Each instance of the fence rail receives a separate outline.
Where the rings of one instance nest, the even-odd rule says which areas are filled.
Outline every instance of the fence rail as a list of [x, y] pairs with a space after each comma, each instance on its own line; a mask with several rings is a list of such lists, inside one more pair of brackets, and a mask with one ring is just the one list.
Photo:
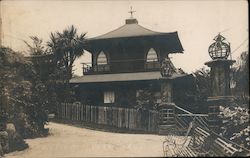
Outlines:
[[192, 123], [195, 119], [196, 126], [202, 127], [203, 128], [207, 130], [209, 129], [208, 122], [208, 115], [206, 114], [194, 114], [180, 107], [176, 106], [176, 115], [175, 117], [177, 125], [181, 130], [187, 130], [191, 121]]
[[89, 105], [84, 105], [78, 102], [74, 103], [62, 103], [60, 108], [58, 110], [58, 114], [57, 118], [60, 119], [64, 120], [84, 122], [98, 124], [111, 126], [115, 127], [120, 128], [143, 131], [147, 132], [154, 133], [158, 132], [158, 113], [157, 111], [149, 110], [138, 110], [130, 108], [112, 107], [95, 106]]
[[[158, 111], [148, 110], [138, 110], [131, 108], [112, 107], [98, 106], [88, 105], [84, 105], [79, 102], [73, 103], [62, 103], [58, 110], [58, 114], [57, 118], [62, 120], [75, 121], [91, 123], [103, 125], [113, 126], [113, 127], [129, 129], [136, 130], [144, 131], [152, 133], [158, 133], [159, 114]], [[177, 111], [176, 112], [175, 120], [180, 130], [186, 131], [189, 127], [189, 123], [195, 118], [199, 126], [203, 127], [208, 128], [207, 121], [207, 114], [194, 114], [181, 108], [176, 106]]]

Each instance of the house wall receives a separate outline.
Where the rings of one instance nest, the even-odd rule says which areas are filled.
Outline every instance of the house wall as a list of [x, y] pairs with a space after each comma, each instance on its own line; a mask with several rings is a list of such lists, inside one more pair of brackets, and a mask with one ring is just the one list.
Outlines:
[[[98, 73], [111, 73], [132, 72], [136, 72], [151, 71], [160, 70], [160, 63], [167, 55], [168, 57], [168, 50], [163, 46], [159, 47], [159, 43], [160, 41], [152, 37], [153, 38], [145, 38], [139, 37], [137, 38], [128, 38], [118, 39], [111, 41], [104, 41], [100, 43], [90, 52], [94, 55], [92, 55], [92, 62], [93, 72], [91, 72], [95, 74]], [[102, 50], [106, 55], [108, 62], [109, 67], [109, 71], [100, 71], [96, 70], [97, 65], [97, 61], [98, 55]], [[150, 48], [152, 48], [156, 51], [158, 58], [157, 64], [153, 64], [154, 68], [152, 68], [146, 67], [146, 62], [147, 54]]]
[[[107, 106], [124, 107], [135, 107], [136, 103], [136, 92], [141, 89], [146, 89], [144, 88], [149, 87], [150, 83], [152, 88], [153, 86], [155, 92], [160, 92], [160, 86], [159, 82], [155, 81], [136, 81], [132, 82], [118, 82], [100, 83], [96, 83], [80, 84], [75, 90], [75, 96], [76, 100], [82, 103], [89, 105]], [[114, 91], [115, 95], [115, 102], [113, 103], [104, 103], [104, 92], [106, 92], [107, 91]]]

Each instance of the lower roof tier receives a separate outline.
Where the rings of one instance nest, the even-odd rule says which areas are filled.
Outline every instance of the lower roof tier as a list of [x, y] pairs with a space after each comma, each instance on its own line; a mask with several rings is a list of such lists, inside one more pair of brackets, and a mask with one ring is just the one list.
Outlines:
[[[71, 84], [86, 83], [93, 83], [114, 82], [133, 81], [153, 80], [158, 80], [162, 78], [160, 71], [155, 71], [153, 72], [145, 72], [129, 73], [125, 73], [107, 74], [103, 74], [89, 75], [78, 77], [72, 78], [70, 81]], [[175, 73], [170, 77], [167, 78], [170, 79], [174, 79], [187, 76], [189, 75], [185, 74]]]

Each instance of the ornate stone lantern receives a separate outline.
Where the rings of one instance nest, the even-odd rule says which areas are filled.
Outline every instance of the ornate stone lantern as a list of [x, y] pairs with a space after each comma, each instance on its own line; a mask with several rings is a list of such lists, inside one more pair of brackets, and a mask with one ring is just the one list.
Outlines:
[[219, 34], [214, 38], [215, 42], [210, 45], [208, 50], [209, 54], [212, 59], [212, 61], [207, 62], [204, 64], [211, 68], [210, 75], [211, 89], [211, 93], [209, 98], [208, 96], [208, 106], [209, 124], [210, 128], [216, 132], [219, 132], [219, 129], [222, 122], [220, 115], [220, 110], [219, 108], [222, 104], [222, 106], [226, 106], [230, 104], [233, 100], [233, 97], [231, 96], [230, 85], [230, 66], [236, 61], [227, 59], [231, 52], [230, 51], [230, 45], [225, 39], [222, 35]]
[[176, 69], [170, 59], [168, 57], [164, 59], [161, 64], [161, 72], [162, 78], [160, 78], [161, 82], [161, 95], [160, 114], [159, 130], [159, 134], [169, 134], [175, 130], [175, 121], [174, 117], [175, 113], [175, 104], [173, 101], [173, 76], [176, 72]]
[[221, 35], [219, 34], [213, 39], [217, 42], [212, 43], [209, 47], [208, 51], [211, 58], [214, 59], [227, 59], [230, 53], [230, 44], [224, 42], [225, 40], [225, 38]]

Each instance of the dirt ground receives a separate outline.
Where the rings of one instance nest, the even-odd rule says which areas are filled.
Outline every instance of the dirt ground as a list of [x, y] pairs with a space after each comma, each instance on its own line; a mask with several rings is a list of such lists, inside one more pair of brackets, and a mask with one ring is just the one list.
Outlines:
[[165, 138], [162, 136], [146, 134], [134, 134], [114, 133], [108, 132], [98, 131], [76, 127], [62, 124], [54, 123], [49, 123], [48, 127], [51, 134], [47, 137], [44, 138], [28, 139], [25, 141], [29, 144], [29, 148], [23, 151], [13, 152], [5, 155], [6, 158], [23, 158], [46, 157], [158, 157], [163, 156], [162, 144]]

